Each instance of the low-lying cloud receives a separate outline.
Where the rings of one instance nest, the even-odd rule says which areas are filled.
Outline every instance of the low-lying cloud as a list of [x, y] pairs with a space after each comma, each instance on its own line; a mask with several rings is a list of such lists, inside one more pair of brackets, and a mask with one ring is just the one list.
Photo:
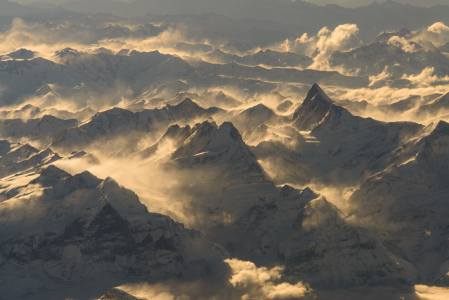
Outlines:
[[[228, 259], [224, 261], [228, 266], [228, 269], [215, 283], [202, 281], [184, 282], [170, 282], [155, 284], [142, 283], [136, 284], [128, 284], [120, 286], [118, 288], [138, 298], [152, 300], [195, 300], [199, 299], [216, 300], [239, 299], [243, 300], [256, 299], [264, 300], [279, 299], [300, 299], [313, 294], [313, 290], [306, 284], [299, 282], [295, 284], [290, 283], [282, 279], [282, 275], [283, 267], [277, 266], [272, 268], [258, 267], [253, 262], [234, 259]], [[217, 281], [220, 285], [216, 285]]]

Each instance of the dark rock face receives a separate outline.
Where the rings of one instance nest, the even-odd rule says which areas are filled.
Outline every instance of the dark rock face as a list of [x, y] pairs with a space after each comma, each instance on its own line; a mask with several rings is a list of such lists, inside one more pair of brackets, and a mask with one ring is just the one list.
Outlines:
[[311, 130], [318, 125], [321, 120], [325, 117], [332, 105], [332, 101], [317, 84], [314, 84], [309, 91], [305, 100], [298, 109], [294, 112], [293, 119], [293, 125], [300, 130]]
[[134, 112], [116, 107], [106, 111], [95, 114], [90, 121], [80, 126], [60, 131], [51, 141], [51, 146], [57, 148], [75, 150], [82, 150], [89, 145], [96, 139], [116, 137], [124, 135], [128, 136], [154, 132], [164, 129], [172, 123], [199, 118], [207, 118], [222, 111], [220, 108], [212, 107], [206, 109], [201, 107], [190, 99], [187, 98], [180, 103], [174, 106], [168, 105], [160, 109], [147, 109], [140, 112]]
[[[182, 225], [165, 216], [148, 212], [133, 192], [120, 186], [111, 178], [102, 181], [87, 172], [73, 176], [52, 166], [40, 171], [40, 176], [30, 183], [31, 187], [38, 185], [43, 186], [43, 193], [36, 195], [33, 205], [33, 213], [29, 219], [24, 215], [17, 215], [14, 207], [2, 206], [0, 212], [1, 217], [0, 230], [0, 286], [8, 288], [0, 289], [1, 294], [14, 298], [29, 293], [37, 293], [63, 284], [68, 285], [88, 279], [96, 280], [104, 274], [150, 281], [181, 277], [187, 270], [187, 265], [194, 265], [203, 272], [207, 271], [209, 258], [218, 257], [222, 259], [225, 252], [203, 238], [199, 232], [186, 229]], [[31, 283], [36, 280], [44, 284], [36, 286]], [[16, 287], [21, 284], [27, 287], [22, 290]], [[8, 270], [15, 270], [10, 277]]]

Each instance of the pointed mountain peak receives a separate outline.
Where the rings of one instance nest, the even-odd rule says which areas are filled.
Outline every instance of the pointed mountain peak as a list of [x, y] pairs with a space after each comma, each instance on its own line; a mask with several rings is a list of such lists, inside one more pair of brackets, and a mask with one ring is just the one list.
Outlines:
[[411, 34], [411, 31], [407, 28], [402, 28], [398, 33], [403, 36]]
[[101, 179], [100, 179], [90, 172], [86, 170], [76, 175], [75, 174], [75, 178], [77, 176], [91, 182], [101, 181]]
[[116, 180], [111, 177], [107, 177], [106, 180], [105, 178], [101, 184], [101, 186], [105, 187], [106, 186], [118, 186], [119, 188], [119, 185]]
[[193, 133], [189, 138], [185, 140], [184, 144], [174, 152], [172, 158], [175, 159], [182, 157], [192, 156], [204, 152], [219, 152], [226, 149], [231, 145], [237, 143], [243, 144], [242, 136], [231, 122], [225, 122], [219, 127], [213, 122], [206, 121], [200, 124], [196, 124], [193, 128]]
[[114, 207], [121, 216], [126, 217], [129, 213], [134, 214], [137, 212], [148, 212], [146, 206], [141, 203], [137, 195], [133, 191], [129, 190], [122, 186], [116, 181], [112, 177], [107, 177], [98, 187], [101, 191], [103, 195], [102, 199], [102, 203], [103, 207], [109, 204]]
[[24, 111], [25, 110], [35, 110], [39, 112], [41, 110], [38, 107], [34, 106], [31, 104], [26, 104], [28, 105], [24, 105], [20, 110]]
[[201, 130], [209, 130], [213, 128], [218, 128], [217, 124], [212, 120], [207, 120], [203, 122], [195, 124], [192, 130], [193, 131], [195, 132]]
[[198, 104], [191, 99], [192, 98], [187, 97], [181, 102], [176, 106], [187, 106], [185, 105], [193, 106], [191, 105], [195, 106], [198, 106]]
[[39, 184], [43, 187], [49, 187], [62, 180], [72, 177], [70, 174], [60, 169], [53, 165], [50, 165], [46, 167], [39, 170], [40, 176], [31, 181], [30, 184]]
[[79, 57], [81, 54], [82, 53], [77, 50], [73, 49], [69, 47], [55, 52], [55, 56], [62, 58], [69, 56], [72, 57]]
[[[225, 130], [230, 132], [234, 130], [237, 130], [233, 123], [228, 121], [225, 121], [227, 122], [223, 122], [219, 127], [218, 125], [218, 130]], [[213, 123], [215, 123], [214, 121]]]
[[435, 137], [437, 136], [448, 135], [449, 137], [449, 123], [446, 122], [441, 120], [442, 121], [439, 121], [437, 125], [430, 135], [431, 136]]
[[52, 115], [47, 115], [47, 114], [43, 116], [39, 122], [40, 123], [46, 123], [60, 120], [62, 121], [64, 121]]
[[327, 114], [329, 110], [333, 104], [333, 102], [327, 95], [318, 85], [319, 84], [314, 84], [308, 93], [306, 98], [303, 102], [295, 111], [292, 119], [296, 128], [300, 130], [311, 130], [319, 124]]
[[333, 102], [329, 96], [325, 93], [317, 83], [315, 83], [311, 88], [308, 93], [305, 100], [304, 99], [304, 103], [306, 103], [312, 100], [312, 99], [319, 98], [320, 100], [324, 100], [329, 102], [331, 103]]
[[147, 157], [155, 152], [161, 144], [162, 143], [167, 140], [171, 140], [174, 144], [176, 148], [177, 147], [181, 146], [184, 141], [191, 135], [193, 131], [189, 124], [183, 127], [181, 127], [177, 124], [174, 125], [170, 126], [165, 133], [159, 140], [157, 143], [150, 147], [145, 149], [140, 153], [145, 157]]
[[241, 114], [256, 114], [269, 113], [274, 114], [274, 112], [269, 108], [263, 104], [261, 103], [260, 103], [256, 105], [243, 111]]
[[218, 127], [215, 121], [212, 117], [210, 117], [206, 120], [213, 126]]
[[46, 167], [41, 169], [39, 172], [41, 177], [52, 178], [64, 178], [72, 176], [68, 173], [64, 171], [53, 165], [50, 165]]
[[8, 54], [6, 55], [14, 59], [31, 59], [35, 56], [36, 52], [23, 48], [20, 49], [15, 51]]
[[182, 128], [177, 124], [173, 124], [175, 125], [171, 125], [167, 130], [165, 134], [166, 135], [172, 135], [169, 133], [176, 132]]
[[392, 0], [387, 0], [379, 5], [381, 6], [381, 7], [389, 9], [400, 9], [404, 8], [405, 4], [399, 3]]
[[204, 151], [218, 152], [224, 150], [232, 144], [237, 143], [244, 145], [243, 140], [239, 132], [234, 125], [230, 122], [224, 122], [212, 136], [209, 143]]
[[15, 151], [21, 151], [22, 153], [26, 152], [30, 152], [37, 153], [40, 151], [29, 144], [27, 143], [23, 145], [16, 149]]
[[[319, 197], [309, 202], [306, 206], [306, 215], [313, 219], [315, 214], [319, 214], [324, 217], [318, 221], [322, 224], [318, 225], [322, 225], [333, 223], [337, 220], [337, 221], [344, 217], [343, 213], [334, 205], [330, 202], [323, 196], [319, 196]], [[310, 226], [311, 224], [307, 224], [308, 222], [305, 223]], [[317, 226], [318, 224], [312, 224]], [[305, 225], [304, 223], [303, 221], [303, 225]]]
[[166, 108], [165, 109], [177, 111], [183, 111], [187, 113], [193, 110], [193, 111], [202, 110], [203, 108], [190, 98], [188, 97], [187, 96], [184, 100], [179, 103], [175, 105], [166, 104], [168, 105], [164, 107]]

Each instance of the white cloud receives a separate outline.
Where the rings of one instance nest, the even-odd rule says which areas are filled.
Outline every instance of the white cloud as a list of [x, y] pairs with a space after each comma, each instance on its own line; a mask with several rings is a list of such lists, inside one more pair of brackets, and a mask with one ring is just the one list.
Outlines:
[[284, 268], [279, 266], [269, 269], [265, 267], [258, 268], [254, 263], [247, 261], [243, 261], [236, 259], [229, 259], [225, 260], [230, 266], [232, 270], [232, 276], [229, 282], [236, 288], [246, 291], [241, 300], [251, 299], [277, 299], [300, 298], [311, 292], [310, 287], [306, 284], [299, 282], [293, 285], [287, 282], [280, 282], [282, 272]]
[[315, 63], [309, 68], [324, 69], [328, 69], [329, 65], [328, 60], [332, 54], [336, 51], [348, 50], [348, 46], [353, 46], [351, 40], [358, 34], [359, 30], [356, 24], [343, 24], [336, 27], [334, 31], [330, 31], [327, 27], [325, 27], [319, 31], [318, 35], [319, 39], [316, 46], [319, 52], [319, 53], [315, 58]]
[[449, 82], [449, 76], [442, 77], [438, 77], [435, 73], [435, 69], [432, 67], [426, 67], [420, 74], [407, 76], [404, 74], [402, 78], [402, 79], [406, 79], [410, 81], [410, 82], [418, 87], [428, 87], [438, 82]]
[[429, 26], [427, 30], [434, 33], [441, 34], [448, 33], [449, 35], [449, 27], [445, 25], [445, 24], [441, 22], [438, 22], [434, 24], [430, 26]]
[[415, 44], [408, 42], [404, 37], [394, 36], [389, 39], [388, 44], [396, 46], [409, 53], [418, 51], [417, 50]]
[[285, 40], [283, 43], [269, 47], [279, 51], [287, 51], [311, 56], [316, 50], [318, 54], [315, 56], [313, 65], [308, 68], [313, 69], [317, 69], [324, 70], [329, 69], [329, 65], [328, 60], [334, 51], [346, 51], [354, 48], [357, 46], [361, 45], [361, 41], [357, 37], [359, 30], [356, 24], [345, 24], [337, 26], [332, 32], [328, 27], [324, 27], [314, 36], [309, 37], [307, 33], [304, 34], [295, 40]]
[[444, 300], [449, 299], [449, 288], [445, 287], [432, 287], [424, 285], [416, 285], [415, 288], [415, 292], [418, 297], [422, 300]]

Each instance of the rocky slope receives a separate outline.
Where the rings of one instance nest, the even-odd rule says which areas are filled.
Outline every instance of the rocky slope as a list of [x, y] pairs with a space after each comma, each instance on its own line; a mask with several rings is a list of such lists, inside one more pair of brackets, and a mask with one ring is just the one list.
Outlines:
[[[29, 192], [18, 194], [0, 203], [1, 226], [1, 261], [0, 270], [1, 292], [4, 297], [15, 297], [27, 295], [38, 297], [40, 292], [66, 285], [74, 285], [83, 280], [100, 280], [102, 274], [112, 274], [120, 278], [137, 278], [149, 280], [178, 277], [183, 275], [189, 267], [205, 273], [208, 268], [208, 260], [222, 257], [225, 253], [220, 247], [204, 240], [199, 232], [189, 230], [165, 216], [148, 212], [147, 208], [141, 204], [136, 194], [120, 186], [111, 178], [100, 180], [87, 171], [73, 176], [53, 166], [49, 166], [39, 171], [39, 176], [23, 187]], [[102, 291], [90, 291], [92, 295]]]

